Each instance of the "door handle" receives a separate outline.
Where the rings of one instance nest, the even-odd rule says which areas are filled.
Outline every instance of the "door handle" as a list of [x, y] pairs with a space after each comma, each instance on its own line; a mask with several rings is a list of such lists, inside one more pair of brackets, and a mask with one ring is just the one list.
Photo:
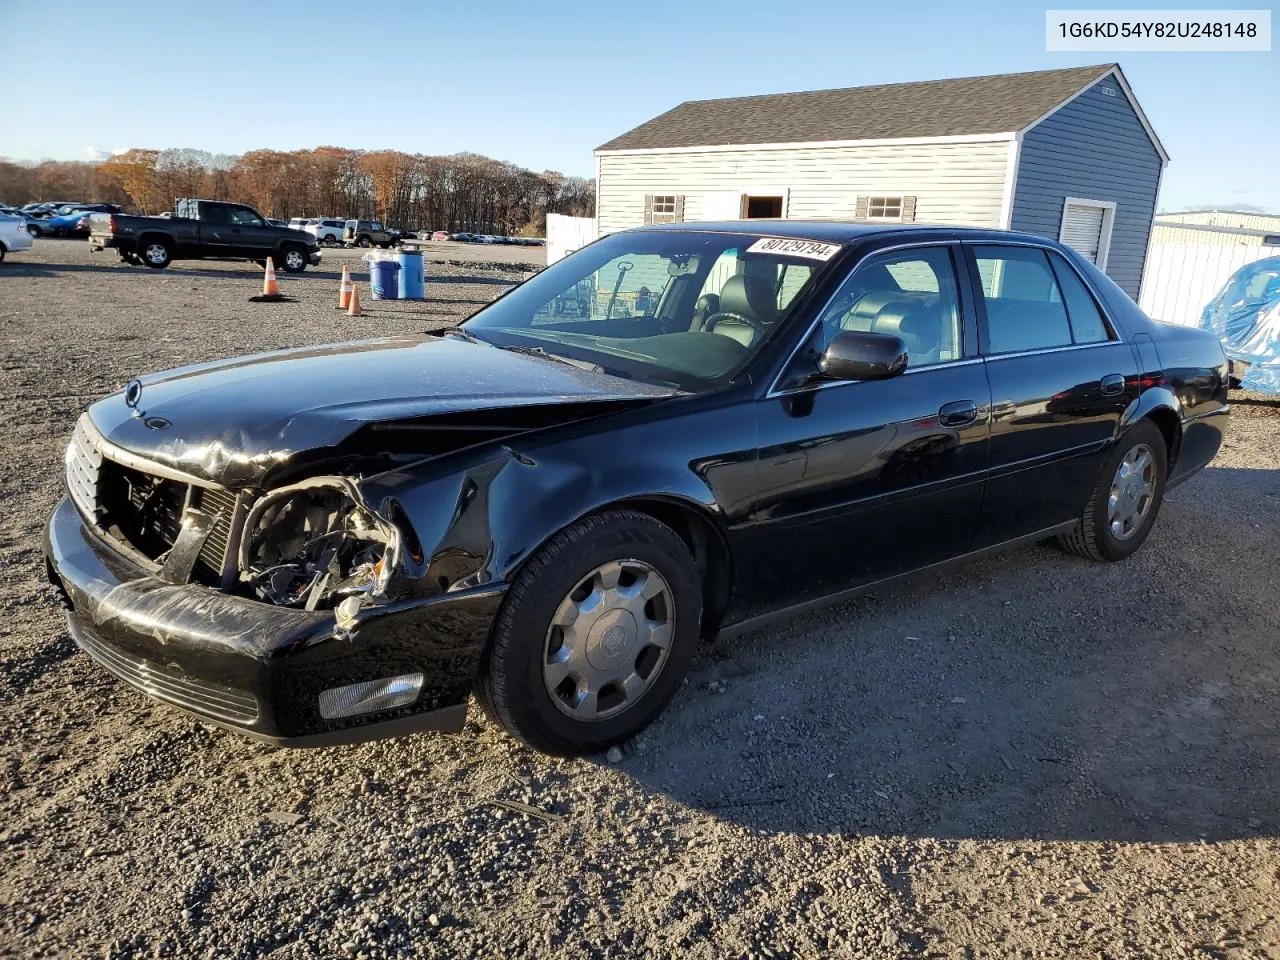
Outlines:
[[939, 425], [953, 427], [967, 426], [976, 422], [978, 415], [978, 406], [976, 402], [968, 400], [947, 403], [940, 408], [938, 415]]
[[1099, 382], [1102, 395], [1107, 396], [1112, 396], [1122, 394], [1125, 388], [1125, 379], [1123, 375], [1119, 374], [1112, 374], [1102, 377]]

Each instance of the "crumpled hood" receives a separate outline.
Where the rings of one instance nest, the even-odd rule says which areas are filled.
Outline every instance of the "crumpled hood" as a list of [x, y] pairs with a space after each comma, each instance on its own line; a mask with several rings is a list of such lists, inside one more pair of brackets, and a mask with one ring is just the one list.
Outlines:
[[452, 337], [413, 336], [287, 350], [186, 367], [139, 378], [143, 385], [134, 408], [125, 403], [125, 391], [111, 395], [90, 406], [91, 420], [110, 443], [150, 460], [230, 486], [253, 483], [301, 452], [336, 446], [366, 424], [484, 409], [590, 401], [661, 398], [674, 391]]

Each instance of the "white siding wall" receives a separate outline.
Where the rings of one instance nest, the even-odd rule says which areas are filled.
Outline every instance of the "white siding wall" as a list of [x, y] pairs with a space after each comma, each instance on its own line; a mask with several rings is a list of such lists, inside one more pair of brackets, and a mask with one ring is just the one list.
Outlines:
[[1272, 232], [1280, 232], [1280, 214], [1257, 214], [1216, 211], [1202, 211], [1165, 214], [1159, 214], [1159, 221], [1176, 222]]
[[1227, 280], [1239, 267], [1265, 257], [1280, 255], [1280, 247], [1212, 244], [1160, 243], [1153, 240], [1148, 255], [1138, 303], [1148, 315], [1163, 322], [1194, 326], [1198, 324], [1204, 307], [1216, 295]]
[[727, 212], [726, 191], [766, 194], [788, 191], [786, 216], [791, 219], [852, 220], [857, 195], [900, 194], [917, 196], [916, 222], [998, 227], [1008, 156], [1008, 141], [965, 143], [801, 148], [599, 155], [599, 201], [597, 213], [601, 235], [643, 225], [645, 194], [684, 194], [686, 221], [737, 218]]

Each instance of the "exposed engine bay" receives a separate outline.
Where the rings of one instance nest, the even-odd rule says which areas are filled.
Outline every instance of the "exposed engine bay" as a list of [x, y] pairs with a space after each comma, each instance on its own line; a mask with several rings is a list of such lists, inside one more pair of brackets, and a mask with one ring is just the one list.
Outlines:
[[257, 501], [247, 516], [239, 553], [240, 581], [247, 593], [267, 603], [313, 610], [333, 608], [347, 598], [374, 599], [384, 594], [398, 555], [399, 541], [396, 529], [361, 504], [353, 484], [344, 478], [316, 478], [271, 492]]

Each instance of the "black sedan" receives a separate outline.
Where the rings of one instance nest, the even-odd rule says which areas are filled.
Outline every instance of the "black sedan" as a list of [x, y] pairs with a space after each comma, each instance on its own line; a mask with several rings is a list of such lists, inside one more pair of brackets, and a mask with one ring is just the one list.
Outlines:
[[145, 376], [92, 406], [80, 419], [65, 458], [68, 494], [49, 521], [44, 548], [78, 645], [109, 670], [153, 696], [251, 736], [288, 746], [349, 742], [425, 729], [458, 730], [473, 691], [490, 716], [523, 741], [549, 753], [594, 752], [636, 734], [671, 700], [701, 640], [988, 551], [1056, 536], [1067, 551], [1095, 561], [1121, 561], [1146, 540], [1167, 490], [1203, 468], [1221, 446], [1227, 417], [1227, 361], [1212, 334], [1152, 323], [1104, 273], [1062, 245], [1034, 236], [982, 230], [792, 222], [734, 222], [646, 228], [603, 238], [511, 290], [461, 326], [429, 335], [282, 351]]

